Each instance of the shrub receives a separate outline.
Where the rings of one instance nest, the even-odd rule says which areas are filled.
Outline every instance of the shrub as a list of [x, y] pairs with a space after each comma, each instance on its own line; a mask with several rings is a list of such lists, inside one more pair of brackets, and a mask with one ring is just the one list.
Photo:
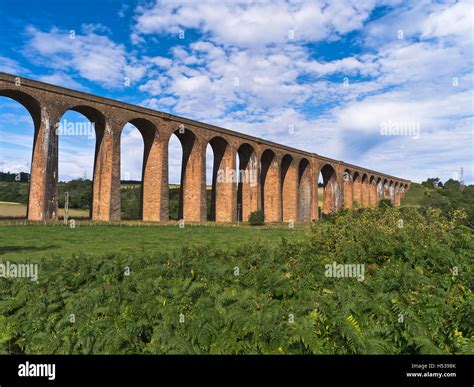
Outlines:
[[256, 226], [260, 225], [264, 225], [264, 212], [261, 210], [256, 210], [258, 211], [251, 212], [249, 216], [249, 224], [252, 225]]
[[391, 200], [387, 199], [383, 199], [378, 202], [378, 207], [381, 208], [389, 207], [393, 207]]
[[[200, 245], [190, 245], [173, 254], [140, 252], [99, 256], [50, 257], [41, 260], [38, 281], [2, 278], [0, 282], [0, 353], [49, 354], [374, 354], [474, 354], [473, 297], [472, 293], [474, 240], [472, 229], [462, 225], [464, 213], [457, 211], [446, 219], [438, 209], [427, 209], [384, 207], [357, 212], [344, 211], [333, 216], [333, 221], [317, 222], [309, 233], [302, 233], [299, 241], [291, 242], [285, 239], [275, 248], [257, 243], [244, 245], [233, 251], [215, 249]], [[326, 277], [325, 266], [334, 263], [359, 263], [365, 266], [364, 279]], [[123, 274], [126, 267], [130, 269], [129, 275]]]

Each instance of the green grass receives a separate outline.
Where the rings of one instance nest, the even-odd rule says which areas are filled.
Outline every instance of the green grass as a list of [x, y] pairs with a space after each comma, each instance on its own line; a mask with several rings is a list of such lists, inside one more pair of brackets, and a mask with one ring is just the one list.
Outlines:
[[[77, 221], [74, 229], [65, 226], [60, 222], [50, 222], [46, 224], [30, 223], [22, 226], [20, 221], [1, 221], [0, 226], [0, 260], [34, 260], [52, 255], [65, 257], [83, 253], [97, 255], [112, 253], [141, 253], [170, 252], [178, 250], [183, 246], [198, 243], [202, 243], [212, 248], [218, 248], [226, 250], [234, 250], [243, 244], [250, 244], [256, 241], [269, 245], [275, 245], [284, 237], [289, 239], [303, 236], [305, 231], [309, 230], [309, 225], [296, 225], [296, 230], [289, 229], [287, 224], [271, 224], [261, 227], [251, 227], [247, 224], [242, 224], [238, 227], [230, 224], [224, 225], [217, 225], [213, 223], [203, 225], [187, 224], [182, 230], [173, 222], [162, 224], [148, 224], [137, 221], [127, 221], [120, 224], [92, 224], [88, 221]], [[419, 184], [413, 184], [401, 204], [406, 207], [418, 207], [427, 189]], [[0, 208], [11, 211], [23, 206], [12, 206], [8, 203], [0, 203]]]
[[204, 244], [210, 248], [219, 248], [225, 250], [232, 250], [243, 244], [259, 241], [264, 244], [275, 245], [284, 237], [289, 239], [301, 236], [303, 232], [309, 229], [308, 225], [296, 226], [294, 230], [283, 224], [253, 228], [246, 225], [240, 227], [207, 225], [188, 225], [181, 229], [175, 225], [134, 226], [134, 222], [127, 225], [91, 225], [87, 222], [78, 222], [75, 228], [70, 228], [58, 223], [17, 225], [4, 223], [0, 225], [0, 260], [34, 261], [40, 258], [53, 255], [65, 257], [82, 253], [98, 255], [106, 253], [148, 253], [170, 252], [178, 250], [183, 246], [198, 243]]
[[[474, 236], [471, 229], [462, 225], [462, 213], [446, 219], [439, 209], [402, 208], [382, 206], [360, 211], [344, 211], [321, 222], [308, 233], [276, 228], [238, 229], [227, 226], [205, 226], [174, 229], [169, 226], [157, 227], [84, 226], [70, 231], [57, 224], [49, 226], [0, 227], [0, 236], [6, 231], [11, 238], [22, 244], [25, 232], [31, 232], [35, 243], [62, 243], [63, 239], [82, 244], [82, 250], [106, 243], [121, 253], [46, 257], [39, 261], [37, 282], [22, 278], [0, 279], [0, 354], [347, 354], [474, 354], [474, 333], [472, 321]], [[172, 254], [159, 253], [160, 235], [167, 237], [166, 245], [176, 247], [196, 238], [204, 241], [233, 242], [233, 237], [250, 239], [263, 234], [269, 237], [264, 244], [250, 243], [233, 251], [216, 250], [203, 246], [193, 246]], [[334, 263], [363, 265], [364, 279], [329, 275], [326, 268]], [[297, 236], [295, 240], [273, 245], [274, 232]], [[149, 251], [127, 253], [125, 249], [140, 245], [141, 239], [149, 243]]]

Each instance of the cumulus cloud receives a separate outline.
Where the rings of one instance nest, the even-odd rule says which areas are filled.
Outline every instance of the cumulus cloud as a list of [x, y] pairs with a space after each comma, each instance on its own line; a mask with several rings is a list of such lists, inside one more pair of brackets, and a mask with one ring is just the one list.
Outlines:
[[461, 38], [467, 42], [465, 43], [472, 43], [474, 36], [474, 28], [473, 24], [474, 6], [472, 2], [465, 1], [461, 1], [454, 4], [441, 5], [442, 9], [431, 13], [424, 21], [421, 25], [423, 37], [447, 37], [456, 36]]
[[[199, 120], [345, 161], [377, 169], [383, 164], [385, 172], [414, 179], [424, 179], [430, 174], [449, 178], [450, 171], [464, 165], [467, 179], [473, 179], [472, 162], [472, 115], [473, 54], [472, 5], [468, 1], [446, 2], [386, 0], [301, 2], [280, 0], [270, 1], [221, 2], [208, 0], [203, 2], [179, 1], [159, 1], [138, 6], [134, 10], [130, 35], [133, 51], [126, 47], [127, 42], [117, 43], [107, 26], [86, 23], [71, 41], [68, 31], [55, 28], [45, 31], [32, 27], [27, 28], [28, 43], [24, 51], [34, 62], [50, 69], [41, 79], [78, 89], [79, 78], [110, 88], [120, 88], [127, 76], [131, 80], [141, 105]], [[380, 127], [385, 123], [419, 123], [420, 135], [418, 139], [404, 135], [382, 136]], [[124, 156], [136, 170], [130, 171], [131, 176], [140, 176], [141, 157], [138, 153]], [[179, 143], [170, 147], [170, 165], [180, 165]], [[135, 130], [121, 139], [128, 149], [139, 139]], [[323, 52], [332, 43], [337, 47], [350, 47], [346, 52]], [[0, 66], [14, 68], [19, 64], [0, 58]]]
[[[152, 96], [146, 103], [155, 108], [172, 108], [174, 112], [336, 158], [377, 168], [378, 164], [375, 158], [392, 160], [390, 174], [399, 171], [403, 159], [414, 158], [429, 146], [446, 140], [447, 133], [451, 133], [450, 141], [442, 145], [454, 152], [466, 145], [466, 129], [457, 125], [466, 117], [472, 116], [472, 49], [465, 43], [472, 28], [466, 21], [472, 7], [465, 2], [450, 4], [433, 4], [426, 2], [407, 4], [394, 1], [384, 5], [397, 6], [381, 18], [363, 25], [367, 15], [377, 4], [370, 2], [359, 8], [333, 6], [319, 9], [319, 19], [314, 19], [312, 32], [298, 35], [298, 28], [293, 28], [295, 35], [293, 41], [284, 34], [294, 26], [305, 26], [302, 10], [315, 12], [317, 5], [308, 6], [286, 2], [274, 2], [267, 12], [276, 18], [266, 18], [270, 25], [261, 17], [269, 3], [257, 3], [213, 5], [215, 9], [209, 9], [209, 1], [202, 5], [160, 2], [153, 7], [139, 7], [135, 32], [144, 35], [154, 34], [163, 35], [177, 33], [180, 28], [193, 28], [202, 32], [206, 38], [171, 50], [172, 63], [161, 75], [159, 94], [153, 94], [152, 87], [144, 87]], [[362, 28], [360, 44], [367, 50], [339, 59], [321, 60], [306, 42], [337, 39], [339, 35]], [[406, 137], [385, 137], [380, 134], [381, 126], [386, 123], [419, 125], [420, 131], [419, 141]], [[426, 169], [409, 169], [412, 178], [421, 178]], [[292, 135], [287, 134], [288, 125], [300, 128]], [[433, 152], [428, 152], [429, 161], [435, 164], [437, 158]], [[390, 145], [400, 152], [381, 152]], [[222, 17], [218, 20], [213, 17], [214, 10]], [[453, 161], [447, 168], [452, 169], [457, 161]], [[333, 19], [324, 18], [331, 13]]]
[[142, 168], [144, 144], [142, 136], [138, 129], [134, 126], [130, 124], [126, 124], [122, 131], [121, 138], [121, 179], [126, 180], [141, 180], [142, 174]]
[[106, 36], [97, 33], [98, 26], [89, 26], [85, 28], [86, 33], [82, 35], [74, 31], [67, 31], [53, 28], [49, 31], [44, 32], [32, 26], [27, 27], [26, 32], [30, 38], [23, 53], [41, 64], [59, 71], [68, 72], [76, 72], [83, 78], [107, 87], [119, 88], [123, 86], [125, 78], [136, 81], [142, 78], [146, 70], [145, 66], [139, 63], [132, 57], [128, 56], [124, 45], [115, 43]]
[[176, 1], [158, 1], [151, 6], [138, 6], [134, 33], [143, 35], [152, 34], [161, 34], [176, 35], [183, 29], [199, 29], [208, 34], [211, 40], [227, 46], [235, 46], [243, 48], [259, 48], [273, 44], [281, 44], [289, 40], [300, 41], [318, 41], [339, 36], [362, 27], [363, 23], [368, 17], [375, 6], [375, 0], [340, 0], [336, 2], [329, 1], [297, 2], [279, 0], [268, 2], [255, 1], [235, 2], [206, 1], [202, 2]]

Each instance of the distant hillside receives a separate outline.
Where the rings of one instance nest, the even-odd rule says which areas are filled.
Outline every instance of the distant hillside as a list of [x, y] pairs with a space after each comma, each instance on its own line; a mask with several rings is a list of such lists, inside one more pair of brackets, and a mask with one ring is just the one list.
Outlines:
[[410, 188], [401, 202], [401, 206], [408, 207], [429, 207], [441, 209], [443, 213], [447, 214], [456, 209], [462, 209], [467, 213], [466, 223], [472, 227], [474, 224], [474, 185], [470, 185], [462, 187], [458, 181], [451, 179], [443, 183], [436, 178], [430, 178], [420, 184], [413, 182]]
[[[58, 202], [59, 208], [64, 208], [65, 191], [69, 192], [69, 208], [87, 211], [90, 209], [90, 204], [92, 192], [92, 180], [77, 179], [66, 182], [58, 182]], [[5, 202], [0, 208], [0, 216], [10, 216], [11, 208], [5, 209], [8, 204], [15, 203], [26, 205], [28, 200], [29, 183], [12, 180], [0, 181], [0, 202]], [[140, 182], [132, 181], [121, 181], [121, 203], [122, 219], [139, 219], [141, 187]], [[179, 185], [175, 184], [170, 184], [169, 213], [171, 219], [178, 220], [179, 202]], [[210, 206], [211, 186], [207, 186], [208, 202], [208, 213]], [[10, 179], [15, 174], [11, 174], [6, 178]]]
[[[467, 215], [466, 223], [472, 226], [474, 222], [474, 185], [462, 187], [458, 181], [450, 179], [443, 184], [436, 178], [431, 178], [420, 184], [414, 182], [400, 203], [402, 207], [433, 207], [441, 209], [443, 213], [447, 214], [455, 209], [463, 208]], [[91, 180], [78, 179], [67, 182], [59, 182], [59, 207], [64, 208], [64, 192], [69, 191], [69, 208], [74, 209], [89, 210], [92, 188]], [[28, 192], [28, 174], [17, 175], [12, 173], [4, 173], [0, 175], [3, 180], [0, 184], [0, 202], [7, 202], [27, 204]], [[121, 181], [122, 219], [138, 219], [141, 188], [139, 181], [130, 181]], [[171, 219], [178, 219], [179, 197], [179, 184], [170, 184], [170, 213]], [[208, 206], [210, 209], [210, 186], [208, 186]], [[20, 182], [18, 177], [14, 176], [21, 176]]]
[[401, 206], [414, 207], [420, 207], [423, 199], [428, 192], [431, 190], [427, 188], [418, 183], [412, 183], [410, 188], [403, 199], [401, 201]]
[[20, 172], [20, 173], [0, 172], [0, 182], [29, 182], [30, 177], [29, 173]]

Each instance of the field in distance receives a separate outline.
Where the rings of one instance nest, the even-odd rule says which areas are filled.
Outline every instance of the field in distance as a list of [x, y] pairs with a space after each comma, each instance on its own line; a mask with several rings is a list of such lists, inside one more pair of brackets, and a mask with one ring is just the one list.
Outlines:
[[247, 225], [235, 226], [195, 225], [189, 224], [180, 229], [175, 222], [161, 225], [133, 226], [139, 222], [128, 222], [114, 225], [94, 224], [87, 222], [77, 222], [75, 228], [71, 228], [59, 222], [54, 223], [21, 225], [19, 220], [15, 226], [15, 221], [5, 222], [0, 223], [0, 256], [2, 260], [33, 260], [52, 255], [61, 256], [69, 256], [82, 253], [93, 254], [122, 253], [138, 253], [171, 252], [176, 251], [186, 245], [191, 245], [197, 243], [224, 250], [231, 250], [247, 243], [253, 243], [259, 241], [263, 244], [275, 245], [283, 238], [292, 239], [303, 236], [309, 229], [309, 225], [296, 225], [294, 229], [290, 229], [286, 224], [271, 225], [254, 228]]
[[[0, 201], [0, 217], [9, 217], [22, 218], [26, 217], [27, 206], [20, 203], [8, 202]], [[73, 209], [69, 209], [69, 217], [79, 217], [81, 218], [89, 216], [89, 210]], [[64, 216], [64, 211], [61, 207], [59, 210], [59, 215], [60, 217]]]

